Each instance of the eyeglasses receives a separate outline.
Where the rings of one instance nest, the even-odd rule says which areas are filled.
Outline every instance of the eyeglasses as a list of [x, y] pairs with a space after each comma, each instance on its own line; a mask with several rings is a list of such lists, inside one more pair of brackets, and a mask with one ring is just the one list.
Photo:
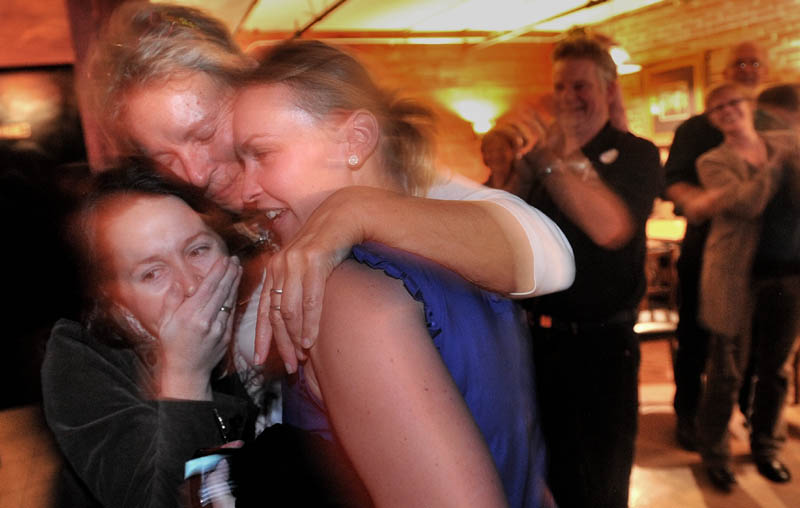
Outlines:
[[757, 69], [761, 66], [761, 62], [756, 59], [749, 60], [739, 59], [734, 62], [734, 66], [740, 69], [744, 69], [748, 67], [752, 67], [753, 69]]
[[748, 100], [744, 98], [737, 98], [719, 104], [707, 110], [707, 114], [712, 114], [717, 113], [721, 111], [726, 107], [730, 106], [731, 107], [735, 107], [742, 103]]

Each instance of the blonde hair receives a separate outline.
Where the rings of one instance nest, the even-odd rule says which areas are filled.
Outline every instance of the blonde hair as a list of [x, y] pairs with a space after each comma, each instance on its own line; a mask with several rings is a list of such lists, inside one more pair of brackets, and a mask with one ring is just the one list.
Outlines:
[[723, 93], [730, 91], [737, 92], [743, 99], [750, 100], [752, 99], [747, 89], [734, 82], [725, 82], [714, 87], [707, 93], [704, 104], [706, 112], [708, 112], [710, 103]]
[[223, 23], [198, 9], [174, 5], [139, 2], [126, 2], [114, 11], [91, 50], [82, 88], [101, 128], [110, 136], [115, 143], [130, 148], [132, 144], [126, 133], [117, 125], [125, 107], [125, 94], [135, 87], [159, 85], [181, 74], [200, 72], [206, 74], [219, 86], [233, 86], [236, 77], [255, 66], [255, 62], [242, 52]]
[[434, 180], [432, 128], [434, 116], [430, 109], [414, 101], [400, 98], [378, 87], [362, 64], [353, 57], [335, 47], [313, 40], [296, 40], [279, 44], [261, 58], [258, 67], [242, 82], [243, 86], [265, 84], [282, 84], [292, 91], [296, 105], [317, 118], [322, 118], [331, 113], [349, 112], [364, 108], [375, 116], [381, 129], [378, 150], [384, 170], [410, 194], [423, 194]]

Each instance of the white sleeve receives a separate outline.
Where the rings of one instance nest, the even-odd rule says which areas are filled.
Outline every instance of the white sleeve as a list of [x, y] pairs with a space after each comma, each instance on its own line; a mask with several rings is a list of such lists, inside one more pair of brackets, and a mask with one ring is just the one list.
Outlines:
[[514, 298], [536, 296], [564, 290], [573, 283], [575, 275], [574, 255], [571, 246], [561, 230], [550, 218], [518, 197], [504, 191], [483, 186], [458, 174], [442, 176], [428, 191], [425, 197], [433, 199], [474, 201], [486, 201], [494, 203], [508, 211], [517, 221], [524, 230], [533, 254], [534, 264], [534, 277], [533, 286], [529, 291], [510, 293]]

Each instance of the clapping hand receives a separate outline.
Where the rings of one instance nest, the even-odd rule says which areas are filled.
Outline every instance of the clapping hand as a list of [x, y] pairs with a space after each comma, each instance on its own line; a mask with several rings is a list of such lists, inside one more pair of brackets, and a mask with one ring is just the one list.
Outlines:
[[496, 128], [510, 130], [518, 133], [518, 144], [516, 152], [516, 158], [519, 159], [538, 145], [547, 145], [547, 130], [544, 122], [532, 105], [523, 105], [515, 108], [505, 114], [498, 119], [496, 123]]

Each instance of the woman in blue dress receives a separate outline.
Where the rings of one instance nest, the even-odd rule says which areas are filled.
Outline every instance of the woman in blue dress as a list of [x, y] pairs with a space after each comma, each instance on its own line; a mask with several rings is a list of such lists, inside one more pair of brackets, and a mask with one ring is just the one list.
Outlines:
[[[368, 242], [354, 248], [349, 259], [333, 271], [326, 285], [319, 338], [298, 373], [289, 378], [285, 392], [284, 422], [314, 431], [341, 444], [376, 506], [541, 506], [544, 492], [543, 469], [544, 453], [536, 410], [527, 327], [511, 302], [481, 289], [423, 258]], [[266, 214], [282, 244], [287, 245], [323, 199], [342, 187], [362, 186], [421, 195], [437, 176], [431, 170], [431, 142], [425, 129], [431, 119], [427, 108], [395, 98], [377, 87], [357, 60], [332, 47], [314, 40], [283, 43], [272, 50], [241, 86], [234, 105], [234, 134], [238, 153], [245, 166], [244, 202]], [[267, 275], [273, 326], [280, 326], [282, 284], [270, 271]]]

